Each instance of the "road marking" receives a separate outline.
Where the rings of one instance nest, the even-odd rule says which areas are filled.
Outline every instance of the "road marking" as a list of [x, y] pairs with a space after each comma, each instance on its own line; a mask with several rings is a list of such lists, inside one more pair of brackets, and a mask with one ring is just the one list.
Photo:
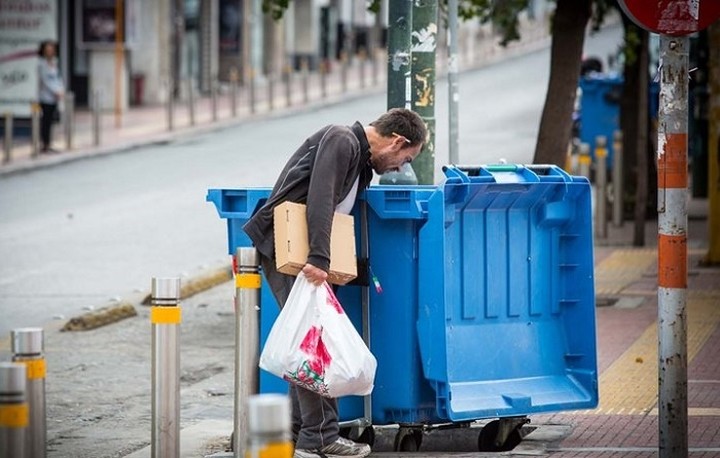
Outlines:
[[[630, 409], [626, 414], [636, 411], [640, 414], [651, 414], [657, 403], [658, 360], [657, 351], [657, 323], [652, 323], [630, 347], [600, 375], [600, 405], [589, 413], [598, 414], [621, 414], [620, 409]], [[688, 321], [687, 354], [688, 364], [693, 360], [720, 322], [720, 310], [713, 299], [689, 299], [688, 304]], [[696, 415], [716, 415], [720, 409], [695, 409]]]

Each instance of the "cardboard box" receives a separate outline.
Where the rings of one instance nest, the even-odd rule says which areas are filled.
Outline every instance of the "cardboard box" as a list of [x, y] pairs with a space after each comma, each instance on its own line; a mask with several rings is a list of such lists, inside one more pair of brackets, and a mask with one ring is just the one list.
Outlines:
[[[276, 265], [278, 271], [292, 275], [297, 275], [306, 264], [309, 251], [306, 212], [306, 205], [290, 202], [285, 202], [274, 208], [274, 228]], [[355, 245], [354, 221], [352, 216], [335, 212], [331, 233], [331, 257], [328, 283], [343, 285], [357, 277], [357, 269]]]

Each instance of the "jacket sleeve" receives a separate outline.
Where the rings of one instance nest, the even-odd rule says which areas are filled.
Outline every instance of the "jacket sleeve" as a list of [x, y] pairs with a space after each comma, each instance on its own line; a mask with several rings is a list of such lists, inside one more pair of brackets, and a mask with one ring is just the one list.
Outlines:
[[330, 237], [334, 212], [341, 192], [354, 157], [358, 154], [359, 146], [355, 137], [351, 131], [338, 127], [332, 127], [320, 141], [310, 179], [307, 200], [307, 217], [309, 244], [309, 253], [307, 262], [328, 272], [330, 263]]

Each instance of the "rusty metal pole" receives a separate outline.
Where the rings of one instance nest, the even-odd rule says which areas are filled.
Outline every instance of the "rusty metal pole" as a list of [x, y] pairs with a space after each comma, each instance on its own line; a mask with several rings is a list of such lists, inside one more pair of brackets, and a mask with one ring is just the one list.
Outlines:
[[659, 424], [659, 458], [682, 458], [688, 456], [687, 369], [687, 316], [686, 305], [687, 283], [687, 231], [688, 95], [688, 68], [689, 38], [662, 35], [660, 39], [661, 84], [660, 89], [658, 140], [658, 364]]

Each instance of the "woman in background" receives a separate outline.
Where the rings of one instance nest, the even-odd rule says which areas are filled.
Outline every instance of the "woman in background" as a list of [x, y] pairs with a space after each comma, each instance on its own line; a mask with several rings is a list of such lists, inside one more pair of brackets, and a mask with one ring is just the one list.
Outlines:
[[43, 41], [40, 46], [39, 51], [40, 60], [39, 65], [39, 100], [42, 112], [41, 127], [40, 138], [41, 136], [41, 153], [56, 153], [58, 151], [51, 148], [51, 130], [54, 116], [57, 111], [59, 102], [64, 95], [64, 86], [60, 74], [57, 61], [57, 47], [55, 42], [51, 41]]

